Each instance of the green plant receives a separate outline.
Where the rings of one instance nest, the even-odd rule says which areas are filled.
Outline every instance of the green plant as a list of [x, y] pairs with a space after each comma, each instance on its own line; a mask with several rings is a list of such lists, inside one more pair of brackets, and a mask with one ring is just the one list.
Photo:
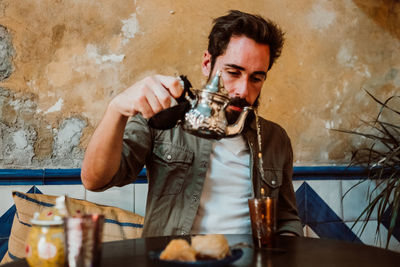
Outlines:
[[400, 95], [395, 95], [388, 98], [383, 102], [378, 99], [369, 92], [366, 91], [371, 98], [380, 105], [380, 110], [377, 116], [371, 121], [361, 121], [366, 130], [359, 131], [355, 130], [336, 130], [336, 131], [359, 136], [366, 138], [368, 144], [353, 151], [350, 166], [360, 166], [365, 168], [366, 178], [362, 180], [346, 192], [347, 193], [356, 186], [366, 181], [370, 181], [372, 185], [372, 189], [368, 194], [368, 204], [356, 220], [352, 227], [362, 220], [364, 221], [359, 234], [363, 232], [372, 214], [377, 212], [377, 222], [376, 237], [380, 237], [380, 227], [382, 223], [388, 228], [388, 232], [386, 240], [386, 248], [388, 248], [389, 243], [394, 231], [400, 231], [400, 218], [399, 214], [400, 202], [400, 109], [396, 109], [391, 105], [396, 100], [400, 100]]

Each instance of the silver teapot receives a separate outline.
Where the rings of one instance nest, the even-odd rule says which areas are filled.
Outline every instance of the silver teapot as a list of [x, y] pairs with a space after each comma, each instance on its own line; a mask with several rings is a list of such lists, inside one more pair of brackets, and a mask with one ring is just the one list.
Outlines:
[[232, 137], [241, 133], [247, 116], [249, 111], [253, 109], [252, 107], [244, 107], [236, 122], [230, 125], [229, 125], [225, 114], [225, 110], [230, 102], [230, 98], [228, 93], [224, 87], [221, 75], [221, 71], [218, 71], [214, 77], [209, 82], [204, 89], [198, 90], [194, 90], [195, 98], [190, 100], [191, 108], [186, 112], [182, 123], [183, 129], [194, 135], [206, 138], [219, 139], [226, 137]]

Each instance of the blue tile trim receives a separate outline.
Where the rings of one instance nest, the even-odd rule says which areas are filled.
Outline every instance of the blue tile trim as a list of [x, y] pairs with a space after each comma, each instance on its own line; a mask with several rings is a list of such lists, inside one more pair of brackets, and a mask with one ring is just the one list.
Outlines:
[[0, 218], [0, 238], [8, 238], [10, 234], [13, 221], [15, 215], [16, 209], [15, 205], [14, 205], [6, 211]]
[[306, 205], [307, 200], [305, 183], [304, 181], [295, 193], [296, 197], [296, 201], [298, 210], [298, 213], [302, 223], [303, 227], [305, 227], [304, 226], [308, 220]]
[[[382, 222], [383, 225], [388, 229], [389, 229], [390, 223], [390, 218], [392, 211], [392, 206], [388, 208], [383, 215]], [[398, 216], [396, 221], [395, 223], [395, 227], [394, 227], [392, 235], [398, 240], [400, 241], [400, 216]]]
[[[47, 185], [82, 184], [80, 175], [81, 169], [0, 169], [0, 186], [17, 185]], [[136, 183], [140, 184], [147, 183], [146, 172], [144, 168], [139, 174]]]
[[362, 242], [352, 231], [344, 222], [330, 222], [326, 223], [310, 223], [308, 226], [321, 238], [340, 240], [345, 241], [362, 244]]
[[[0, 185], [46, 185], [81, 184], [80, 169], [0, 169]], [[334, 166], [300, 166], [294, 168], [293, 180], [333, 180], [360, 179], [366, 177], [366, 170], [360, 167]], [[147, 183], [146, 173], [146, 169], [143, 169], [139, 174], [138, 179], [134, 182], [140, 184]]]
[[341, 219], [326, 203], [313, 189], [309, 184], [305, 182], [302, 185], [305, 189], [307, 214], [310, 214], [306, 222], [307, 224], [312, 223], [338, 222], [342, 221]]
[[3, 259], [3, 258], [6, 253], [8, 249], [8, 238], [6, 239], [0, 239], [0, 260]]
[[356, 180], [367, 177], [367, 172], [365, 168], [361, 167], [337, 166], [298, 166], [294, 167], [293, 180]]
[[363, 243], [340, 218], [311, 187], [305, 181], [298, 189], [296, 192], [296, 199], [298, 206], [299, 216], [304, 226], [307, 225], [321, 238], [326, 238], [361, 243]]
[[31, 193], [42, 194], [42, 193], [36, 186], [32, 186], [28, 191], [27, 193]]

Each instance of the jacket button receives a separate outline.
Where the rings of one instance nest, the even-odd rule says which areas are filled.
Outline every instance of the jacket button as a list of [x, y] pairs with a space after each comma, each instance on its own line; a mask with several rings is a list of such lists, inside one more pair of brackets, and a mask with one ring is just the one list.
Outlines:
[[273, 179], [271, 182], [272, 185], [275, 185], [276, 183], [275, 179], [274, 181]]
[[197, 202], [198, 200], [198, 199], [197, 195], [193, 195], [192, 200], [194, 201], [192, 202]]
[[167, 160], [171, 160], [172, 157], [169, 153], [167, 156]]
[[186, 235], [187, 234], [186, 231], [182, 230], [181, 233], [182, 235]]

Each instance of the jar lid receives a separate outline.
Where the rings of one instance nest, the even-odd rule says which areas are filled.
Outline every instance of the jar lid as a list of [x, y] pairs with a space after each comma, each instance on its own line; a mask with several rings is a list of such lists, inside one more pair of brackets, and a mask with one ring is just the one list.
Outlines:
[[58, 225], [62, 225], [64, 222], [64, 218], [66, 215], [66, 205], [65, 207], [66, 198], [65, 196], [61, 196], [56, 199], [56, 203], [55, 206], [49, 208], [45, 208], [42, 212], [35, 212], [32, 220], [31, 221], [32, 224], [36, 225], [45, 226]]
[[63, 217], [57, 214], [54, 214], [54, 210], [45, 210], [41, 213], [37, 212], [34, 213], [34, 216], [32, 220], [31, 221], [32, 224], [36, 225], [45, 226], [62, 225], [64, 222]]

